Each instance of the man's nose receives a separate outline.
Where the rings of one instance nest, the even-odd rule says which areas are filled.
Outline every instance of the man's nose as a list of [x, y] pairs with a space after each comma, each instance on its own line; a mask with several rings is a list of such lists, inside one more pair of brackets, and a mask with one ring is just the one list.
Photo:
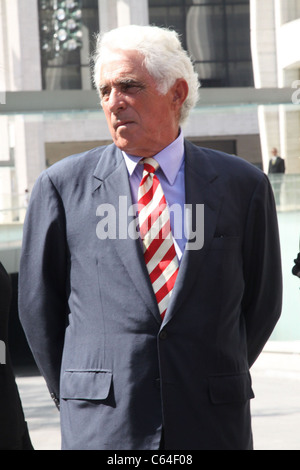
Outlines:
[[126, 105], [126, 101], [125, 101], [123, 93], [119, 90], [112, 87], [109, 98], [109, 104], [110, 110], [113, 114], [123, 109], [125, 109]]

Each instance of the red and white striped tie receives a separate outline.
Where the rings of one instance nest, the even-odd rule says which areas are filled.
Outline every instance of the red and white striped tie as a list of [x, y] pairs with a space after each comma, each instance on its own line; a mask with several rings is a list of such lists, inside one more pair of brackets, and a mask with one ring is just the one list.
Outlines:
[[159, 163], [152, 158], [145, 158], [139, 162], [144, 165], [143, 175], [138, 192], [138, 198], [139, 220], [140, 234], [143, 244], [145, 261], [150, 278], [157, 301], [161, 317], [163, 320], [168, 305], [178, 272], [178, 261], [173, 240], [170, 224], [170, 216], [163, 190], [158, 178], [154, 173], [159, 168]]

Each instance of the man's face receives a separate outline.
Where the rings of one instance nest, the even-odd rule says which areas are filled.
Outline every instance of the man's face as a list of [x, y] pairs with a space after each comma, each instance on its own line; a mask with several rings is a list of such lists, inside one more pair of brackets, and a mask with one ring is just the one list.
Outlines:
[[99, 83], [101, 98], [101, 102], [114, 143], [122, 150], [132, 155], [147, 157], [154, 155], [167, 146], [178, 136], [178, 119], [181, 106], [186, 96], [179, 96], [178, 89], [187, 88], [186, 82], [179, 79], [166, 95], [162, 95], [158, 92], [156, 82], [142, 64], [143, 58], [137, 51], [115, 51], [107, 54], [107, 60], [102, 64]]

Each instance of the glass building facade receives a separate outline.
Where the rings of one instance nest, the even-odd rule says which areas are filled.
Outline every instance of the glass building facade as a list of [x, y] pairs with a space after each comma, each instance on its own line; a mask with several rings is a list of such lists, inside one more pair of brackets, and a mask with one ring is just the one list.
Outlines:
[[[194, 61], [202, 87], [250, 87], [254, 86], [250, 42], [250, 13], [249, 0], [148, 0], [150, 24], [154, 24], [173, 28], [180, 34], [184, 47], [188, 50]], [[43, 89], [49, 90], [60, 89], [92, 89], [92, 84], [89, 67], [89, 58], [95, 46], [94, 39], [95, 33], [99, 31], [98, 0], [83, 0], [77, 1], [69, 0], [69, 5], [73, 4], [75, 8], [80, 7], [82, 13], [80, 29], [81, 45], [73, 50], [66, 47], [59, 53], [55, 53], [55, 45], [53, 41], [53, 36], [59, 36], [59, 32], [63, 34], [63, 27], [53, 25], [53, 8], [59, 11], [60, 5], [68, 3], [55, 0], [39, 0], [40, 27], [42, 66], [42, 77]], [[48, 42], [51, 35], [52, 43]]]
[[250, 11], [249, 0], [149, 0], [149, 12], [150, 24], [174, 28], [181, 35], [184, 46], [189, 52], [193, 59], [198, 72], [202, 87], [250, 87], [254, 84], [252, 65], [250, 41]]
[[83, 89], [87, 90], [92, 88], [92, 84], [89, 59], [95, 47], [94, 39], [95, 35], [99, 30], [98, 0], [72, 0], [61, 2], [57, 0], [39, 0], [39, 12], [41, 55], [42, 65], [42, 79], [43, 89], [47, 90], [64, 89]]

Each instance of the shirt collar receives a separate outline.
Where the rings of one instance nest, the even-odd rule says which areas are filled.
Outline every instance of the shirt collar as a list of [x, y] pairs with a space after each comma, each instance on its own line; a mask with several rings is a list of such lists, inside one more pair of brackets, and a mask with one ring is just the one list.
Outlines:
[[[170, 185], [173, 185], [183, 161], [184, 157], [184, 139], [182, 131], [180, 129], [180, 134], [172, 143], [157, 154], [152, 157], [160, 164], [160, 167], [168, 181]], [[128, 171], [129, 175], [132, 176], [141, 158], [137, 156], [133, 156], [123, 151], [122, 152]]]

